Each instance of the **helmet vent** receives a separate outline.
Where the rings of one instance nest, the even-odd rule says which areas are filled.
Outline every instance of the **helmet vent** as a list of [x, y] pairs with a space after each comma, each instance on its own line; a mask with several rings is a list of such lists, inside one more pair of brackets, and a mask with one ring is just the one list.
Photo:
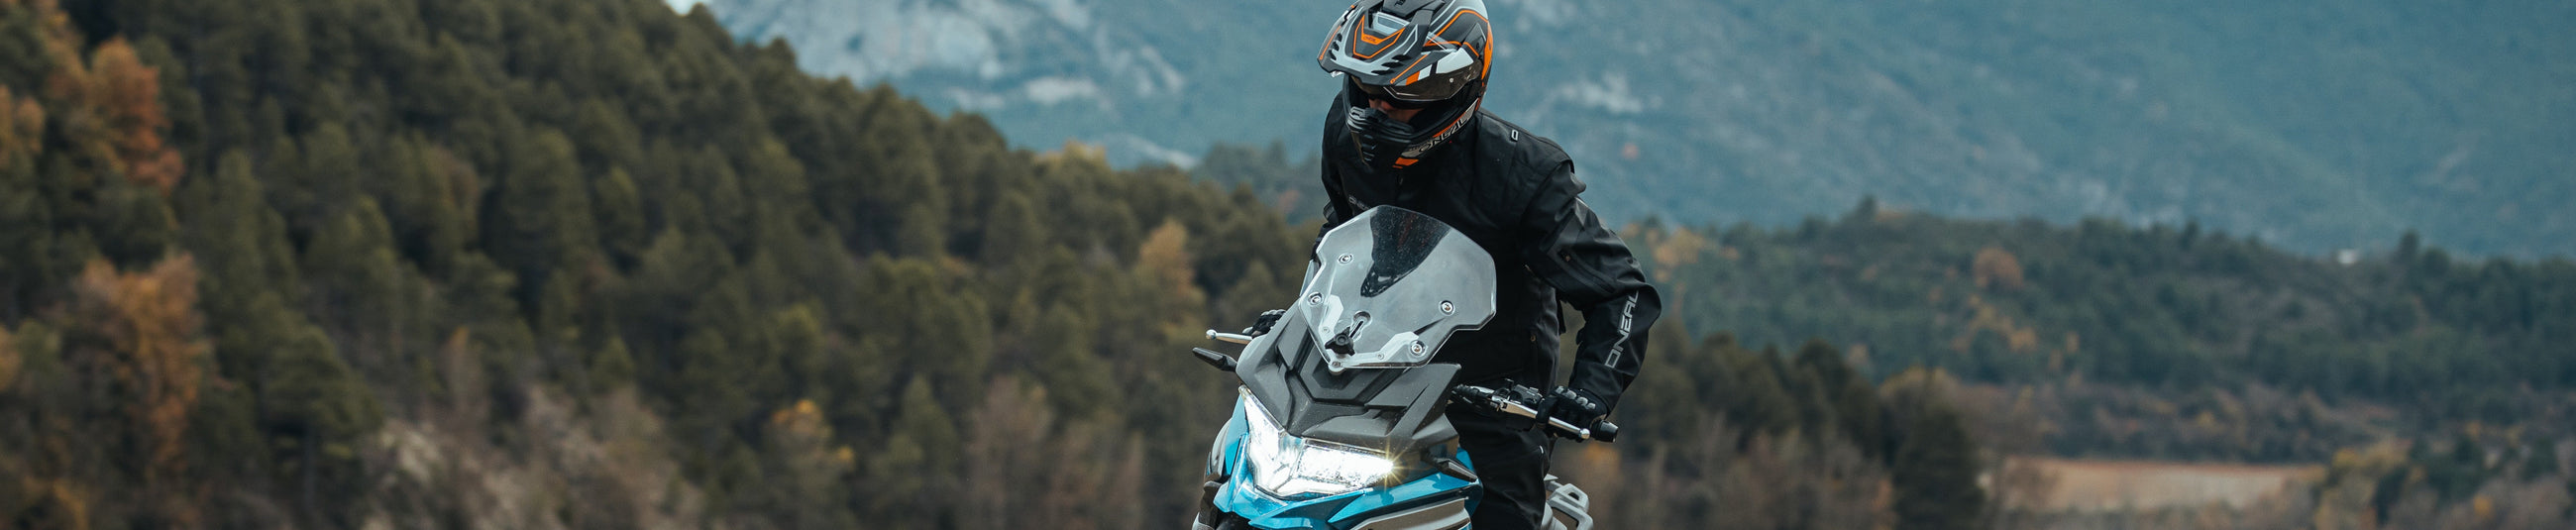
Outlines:
[[1391, 34], [1401, 30], [1409, 24], [1405, 19], [1383, 12], [1377, 12], [1371, 17], [1369, 30], [1372, 34], [1382, 36]]

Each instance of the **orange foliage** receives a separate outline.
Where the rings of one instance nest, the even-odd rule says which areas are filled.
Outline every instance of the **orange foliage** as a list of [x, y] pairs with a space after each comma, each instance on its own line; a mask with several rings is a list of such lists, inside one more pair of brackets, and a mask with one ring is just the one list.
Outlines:
[[1988, 246], [1978, 251], [1974, 258], [1972, 269], [1976, 283], [1980, 288], [1993, 287], [2009, 290], [2017, 290], [2023, 288], [2025, 284], [2022, 268], [2014, 255], [1996, 246]]
[[2037, 351], [2039, 344], [2038, 333], [2035, 328], [2020, 326], [2010, 317], [2003, 314], [1993, 306], [1984, 302], [1980, 296], [1972, 295], [1966, 300], [1973, 314], [1964, 332], [1952, 340], [1950, 347], [1955, 351], [1966, 352], [1971, 348], [1975, 336], [1981, 332], [1992, 332], [2004, 339], [2008, 350], [2015, 353], [2029, 353]]
[[1289, 189], [1280, 192], [1273, 202], [1273, 206], [1280, 211], [1286, 212], [1295, 211], [1297, 205], [1302, 198], [1302, 190], [1296, 189]]
[[70, 64], [77, 63], [77, 43], [82, 42], [81, 32], [71, 24], [69, 16], [59, 8], [57, 0], [22, 0], [10, 3], [32, 6], [46, 46], [46, 53], [56, 59], [56, 64]]
[[181, 256], [165, 260], [143, 273], [121, 273], [103, 260], [92, 260], [75, 283], [82, 323], [93, 326], [105, 338], [109, 351], [98, 352], [118, 380], [136, 398], [128, 410], [148, 436], [147, 470], [157, 477], [176, 475], [189, 416], [197, 400], [202, 377], [200, 361], [210, 348], [200, 335], [201, 317], [196, 311], [198, 274], [191, 257]]
[[1692, 230], [1673, 230], [1670, 234], [1650, 243], [1652, 256], [1655, 261], [1657, 281], [1671, 283], [1672, 270], [1687, 265], [1696, 263], [1700, 257], [1712, 244]]
[[[57, 528], [71, 530], [85, 530], [91, 527], [91, 495], [88, 489], [66, 479], [39, 479], [32, 477], [21, 477], [17, 486], [23, 496], [10, 500], [25, 503], [16, 506], [22, 510], [16, 516], [21, 517], [13, 522], [16, 528]], [[0, 0], [3, 4], [12, 0]]]
[[773, 441], [779, 444], [803, 465], [796, 467], [801, 470], [830, 470], [832, 475], [847, 471], [855, 465], [855, 452], [847, 446], [832, 446], [835, 439], [834, 430], [812, 400], [799, 400], [792, 406], [773, 412], [770, 419]]
[[0, 164], [8, 164], [21, 153], [33, 153], [40, 149], [45, 116], [42, 108], [35, 100], [15, 97], [6, 87], [0, 87]]
[[[44, 52], [51, 57], [54, 68], [47, 76], [45, 95], [59, 105], [70, 105], [56, 110], [67, 113], [63, 133], [88, 152], [82, 154], [100, 157], [132, 182], [153, 187], [166, 195], [175, 188], [184, 168], [177, 150], [166, 144], [161, 134], [171, 126], [159, 99], [158, 70], [144, 65], [129, 43], [121, 38], [110, 39], [91, 50], [88, 61], [81, 60], [82, 38], [53, 0], [33, 0], [42, 28]], [[0, 116], [0, 125], [42, 124], [42, 119], [28, 120]], [[0, 130], [0, 160], [5, 160], [9, 137], [19, 132]], [[10, 112], [7, 98], [0, 98], [0, 115]]]
[[104, 43], [93, 52], [91, 63], [90, 103], [108, 119], [119, 166], [130, 181], [154, 187], [166, 195], [175, 188], [183, 170], [177, 150], [165, 144], [160, 134], [171, 126], [159, 101], [157, 70], [142, 64], [131, 47], [119, 37]]
[[1140, 246], [1137, 266], [1159, 282], [1166, 292], [1178, 294], [1184, 297], [1195, 297], [1199, 291], [1195, 284], [1191, 256], [1187, 250], [1189, 231], [1177, 221], [1168, 220], [1151, 232]]

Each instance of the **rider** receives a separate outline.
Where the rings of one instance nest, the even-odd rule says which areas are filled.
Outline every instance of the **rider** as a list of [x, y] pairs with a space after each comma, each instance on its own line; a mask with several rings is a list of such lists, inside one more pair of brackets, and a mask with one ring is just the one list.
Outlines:
[[[1548, 387], [1561, 334], [1560, 300], [1585, 314], [1570, 383], [1552, 388], [1541, 408], [1547, 416], [1586, 426], [1606, 416], [1638, 372], [1649, 327], [1660, 314], [1661, 302], [1624, 243], [1577, 197], [1584, 188], [1569, 157], [1554, 143], [1479, 108], [1492, 58], [1492, 29], [1482, 0], [1361, 0], [1337, 19], [1317, 60], [1344, 85], [1326, 116], [1322, 146], [1326, 231], [1372, 206], [1391, 205], [1422, 212], [1451, 225], [1496, 257], [1498, 315], [1481, 330], [1458, 334], [1434, 360], [1459, 364], [1462, 385]], [[1487, 492], [1472, 518], [1477, 529], [1536, 528], [1545, 498], [1548, 439], [1529, 422], [1452, 410], [1450, 416]], [[1254, 326], [1265, 332], [1276, 312]]]

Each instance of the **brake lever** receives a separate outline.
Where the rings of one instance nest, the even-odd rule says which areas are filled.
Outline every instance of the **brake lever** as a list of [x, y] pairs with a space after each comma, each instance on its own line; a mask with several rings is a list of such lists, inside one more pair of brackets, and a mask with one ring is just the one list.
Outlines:
[[[1452, 388], [1452, 393], [1461, 396], [1478, 405], [1488, 409], [1528, 419], [1542, 419], [1542, 412], [1527, 404], [1508, 398], [1504, 391], [1470, 385], [1457, 385]], [[1545, 423], [1559, 436], [1580, 441], [1595, 440], [1595, 430], [1552, 417], [1545, 417]], [[1602, 441], [1607, 441], [1616, 433], [1616, 426], [1605, 421], [1598, 425], [1605, 428], [1600, 431]]]
[[1535, 410], [1504, 397], [1501, 391], [1489, 388], [1471, 385], [1454, 385], [1451, 390], [1452, 394], [1461, 397], [1466, 401], [1485, 410], [1507, 413], [1528, 418], [1535, 418]]

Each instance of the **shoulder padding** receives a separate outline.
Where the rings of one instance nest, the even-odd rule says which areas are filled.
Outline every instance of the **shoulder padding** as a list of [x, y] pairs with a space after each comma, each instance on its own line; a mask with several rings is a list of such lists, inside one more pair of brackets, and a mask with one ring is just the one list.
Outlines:
[[1570, 157], [1554, 140], [1530, 132], [1522, 127], [1480, 110], [1479, 127], [1481, 150], [1485, 150], [1483, 158], [1502, 163], [1515, 192], [1512, 203], [1526, 212], [1557, 212], [1573, 202], [1587, 187], [1575, 174]]
[[[1482, 158], [1505, 162], [1515, 181], [1524, 189], [1535, 191], [1540, 188], [1559, 184], [1546, 182], [1561, 171], [1571, 180], [1570, 156], [1553, 140], [1534, 133], [1479, 108], [1478, 126], [1481, 150], [1487, 151]], [[1578, 180], [1573, 180], [1576, 194], [1581, 191], [1583, 184]]]

